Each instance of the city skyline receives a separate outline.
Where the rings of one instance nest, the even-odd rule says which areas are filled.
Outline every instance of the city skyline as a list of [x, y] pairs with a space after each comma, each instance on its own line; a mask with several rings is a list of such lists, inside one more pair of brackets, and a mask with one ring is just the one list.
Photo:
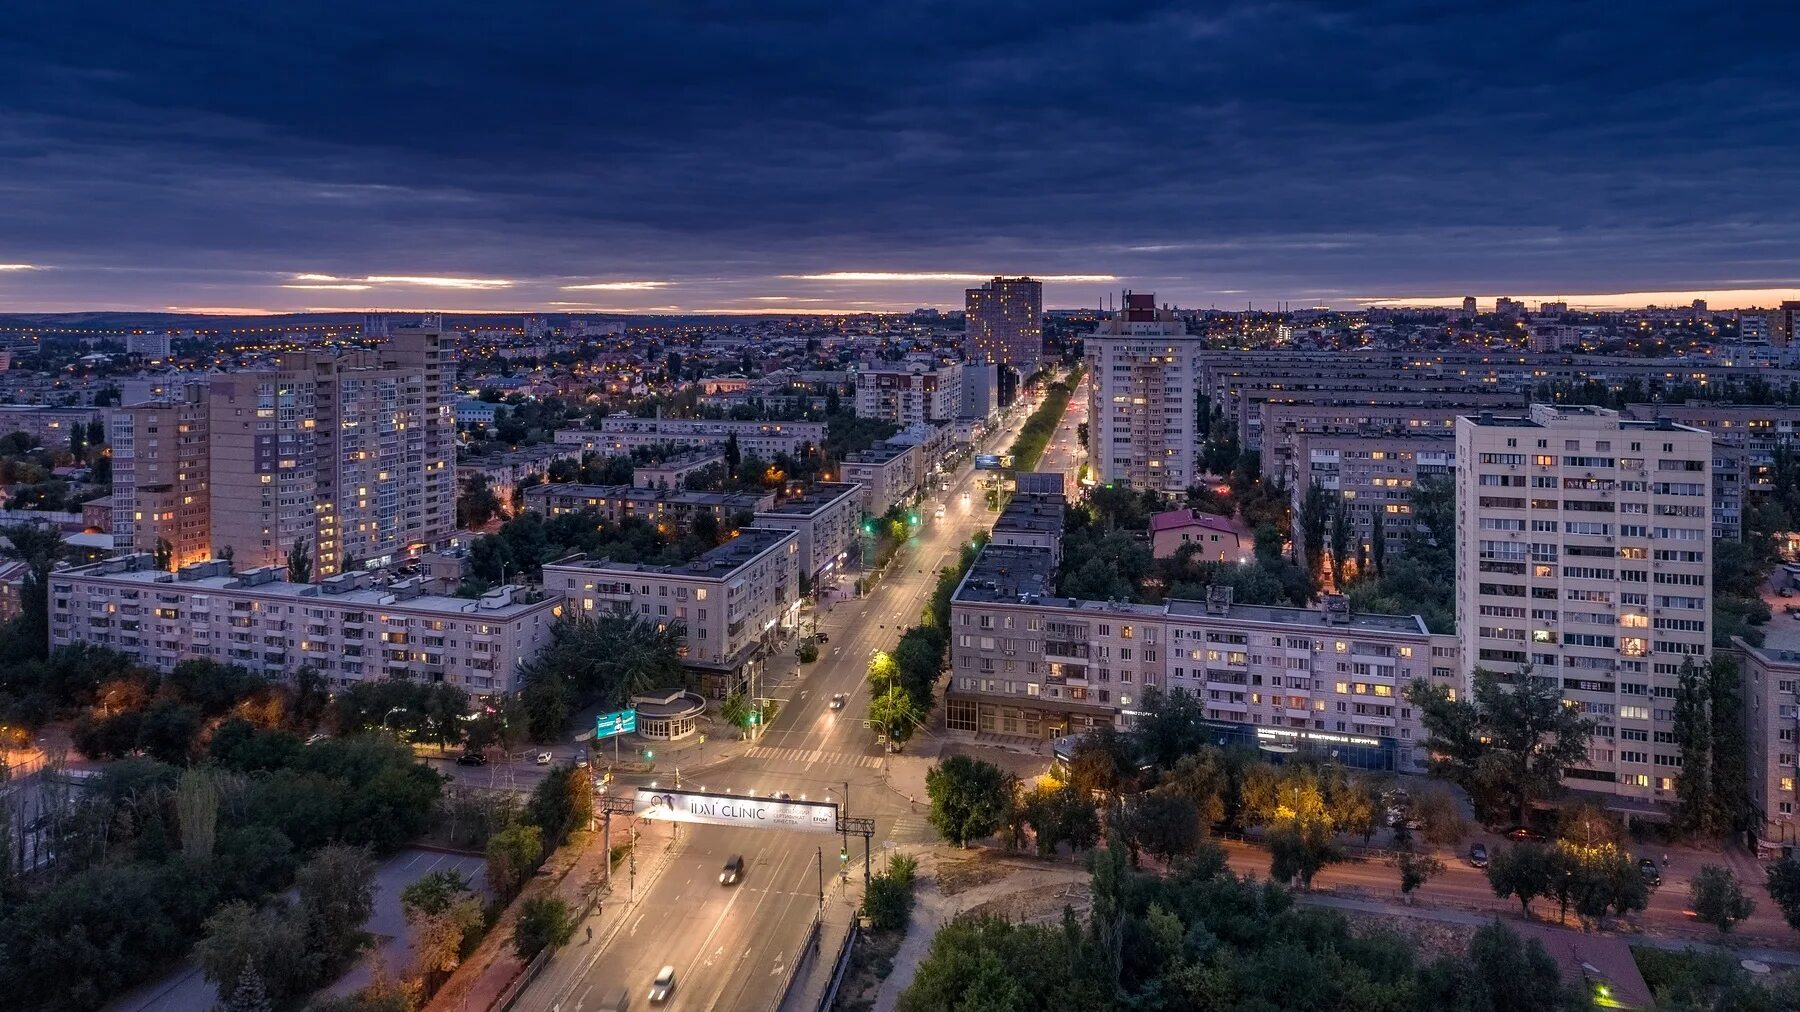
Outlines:
[[[1800, 290], [1790, 136], [1798, 97], [1777, 51], [1742, 46], [1783, 15], [1758, 4], [1697, 16], [1682, 3], [1641, 5], [1630, 20], [1559, 6], [1437, 13], [1400, 2], [1361, 7], [1221, 5], [1199, 13], [1174, 5], [885, 10], [871, 18], [840, 10], [528, 12], [387, 5], [343, 14], [306, 11], [152, 12], [121, 5], [100, 16], [49, 8], [20, 14], [0, 51], [10, 103], [1, 120], [0, 311], [406, 309], [754, 313], [953, 308], [966, 285], [999, 273], [1046, 278], [1048, 308], [1086, 307], [1127, 286], [1184, 306], [1355, 305], [1543, 292], [1579, 305], [1618, 305], [1608, 295], [1647, 293], [1657, 304], [1772, 305]], [[1680, 50], [1680, 68], [1648, 71], [1645, 53]]]

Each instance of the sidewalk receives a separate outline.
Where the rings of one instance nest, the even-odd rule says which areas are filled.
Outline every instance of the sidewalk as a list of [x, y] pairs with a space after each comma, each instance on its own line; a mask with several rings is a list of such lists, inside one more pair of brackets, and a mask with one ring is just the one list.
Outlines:
[[[605, 868], [599, 832], [576, 834], [549, 859], [518, 897], [548, 894], [561, 898], [576, 912], [582, 911], [588, 891], [597, 889], [600, 901], [593, 911], [577, 923], [577, 935], [567, 948], [585, 944], [585, 930], [592, 927], [597, 943], [617, 930], [627, 911], [622, 867], [615, 871], [614, 889], [610, 896], [601, 889]], [[503, 996], [526, 967], [513, 951], [513, 930], [520, 904], [516, 898], [478, 947], [425, 1006], [426, 1012], [487, 1012]], [[662, 858], [668, 851], [669, 832], [665, 824], [645, 821], [638, 830], [640, 892], [662, 871]], [[547, 973], [557, 961], [554, 953], [543, 969]], [[624, 837], [615, 830], [615, 844]]]
[[840, 890], [827, 901], [820, 915], [818, 936], [813, 950], [803, 969], [794, 976], [777, 1006], [780, 1012], [817, 1012], [835, 974], [837, 958], [851, 929], [861, 897], [859, 887], [849, 890]]

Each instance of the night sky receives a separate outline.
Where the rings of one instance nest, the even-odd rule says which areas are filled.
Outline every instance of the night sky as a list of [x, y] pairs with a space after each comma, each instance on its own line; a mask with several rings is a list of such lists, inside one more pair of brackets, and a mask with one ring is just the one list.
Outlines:
[[[1045, 274], [1048, 305], [1094, 305], [1106, 292], [1134, 286], [1186, 306], [1323, 302], [1344, 307], [1379, 298], [1630, 295], [1630, 303], [1708, 296], [1717, 308], [1800, 295], [1800, 3], [1524, 2], [986, 3], [364, 3], [17, 0], [0, 21], [0, 310], [396, 308], [739, 311], [960, 307], [964, 275]], [[861, 280], [809, 277], [843, 272], [945, 277]]]

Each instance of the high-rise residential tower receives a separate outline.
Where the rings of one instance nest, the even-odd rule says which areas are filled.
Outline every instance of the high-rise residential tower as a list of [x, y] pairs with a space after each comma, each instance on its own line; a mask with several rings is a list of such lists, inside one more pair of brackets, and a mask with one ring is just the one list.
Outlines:
[[238, 568], [283, 565], [298, 544], [310, 560], [312, 579], [328, 577], [351, 565], [389, 561], [445, 541], [455, 529], [454, 447], [446, 337], [433, 320], [421, 326], [392, 328], [387, 342], [373, 349], [292, 353], [270, 366], [208, 377], [171, 399], [127, 406], [115, 412], [114, 536], [143, 551], [154, 551], [159, 538], [170, 541], [176, 566], [228, 551]]
[[969, 361], [1015, 365], [1026, 375], [1035, 371], [1043, 355], [1043, 310], [1042, 283], [1027, 277], [1012, 278], [995, 277], [989, 283], [965, 291], [965, 356]]
[[1168, 310], [1156, 308], [1154, 294], [1126, 292], [1123, 310], [1100, 322], [1085, 344], [1089, 373], [1089, 452], [1095, 478], [1102, 483], [1129, 482], [1132, 487], [1180, 492], [1196, 479], [1195, 459], [1199, 436], [1196, 414], [1197, 354], [1204, 349], [1202, 339], [1187, 335], [1185, 323]]
[[1534, 405], [1527, 416], [1460, 416], [1456, 426], [1456, 621], [1463, 664], [1512, 678], [1528, 667], [1535, 677], [1555, 679], [1566, 699], [1598, 724], [1584, 762], [1565, 771], [1570, 787], [1671, 802], [1682, 759], [1674, 740], [1673, 700], [1683, 662], [1704, 663], [1711, 652], [1711, 435], [1664, 419], [1634, 421], [1602, 408]]

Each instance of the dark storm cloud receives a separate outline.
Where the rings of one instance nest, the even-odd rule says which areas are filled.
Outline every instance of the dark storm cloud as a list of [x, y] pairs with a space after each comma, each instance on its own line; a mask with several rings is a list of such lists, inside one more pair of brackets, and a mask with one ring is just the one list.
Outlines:
[[[318, 305], [399, 297], [280, 289], [294, 271], [353, 276], [432, 273], [517, 280], [505, 295], [457, 293], [465, 306], [568, 299], [560, 285], [610, 277], [676, 280], [634, 304], [716, 305], [767, 294], [948, 301], [958, 286], [813, 286], [774, 277], [842, 269], [1110, 273], [1190, 302], [1425, 293], [1703, 288], [1750, 277], [1789, 286], [1800, 273], [1800, 76], [1782, 45], [1800, 23], [1790, 3], [1361, 3], [429, 4], [64, 3], [9, 7], [0, 51], [0, 259], [56, 268], [0, 275], [0, 305]], [[1102, 284], [1064, 297], [1089, 302]]]

